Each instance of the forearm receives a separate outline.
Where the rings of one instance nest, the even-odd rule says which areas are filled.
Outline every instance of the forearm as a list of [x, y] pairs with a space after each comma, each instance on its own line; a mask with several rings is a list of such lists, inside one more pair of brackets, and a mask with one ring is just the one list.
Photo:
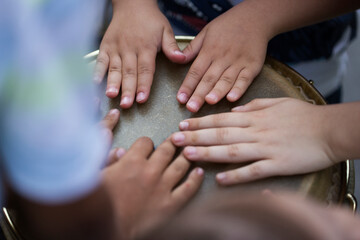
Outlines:
[[330, 150], [333, 154], [335, 160], [339, 162], [348, 159], [355, 159], [360, 158], [360, 102], [352, 102], [343, 104], [331, 105], [324, 107], [324, 123], [325, 127]]
[[270, 38], [271, 38], [278, 34], [308, 25], [312, 24], [355, 10], [360, 7], [360, 1], [346, 0], [342, 1], [338, 0], [318, 0], [320, 1], [308, 0], [301, 1], [295, 0], [246, 0], [238, 5], [234, 8], [243, 8], [245, 12], [250, 12], [254, 21], [259, 21], [264, 28]]

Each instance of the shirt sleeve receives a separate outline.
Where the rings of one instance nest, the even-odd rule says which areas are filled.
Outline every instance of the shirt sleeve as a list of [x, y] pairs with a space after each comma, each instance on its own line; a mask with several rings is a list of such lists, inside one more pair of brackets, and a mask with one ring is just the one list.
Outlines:
[[100, 183], [100, 171], [109, 145], [102, 136], [97, 125], [95, 105], [93, 104], [94, 90], [91, 79], [91, 73], [89, 68], [82, 57], [92, 46], [101, 7], [100, 1], [94, 0], [31, 1], [11, 0], [5, 0], [0, 11], [0, 16], [6, 19], [6, 24], [0, 24], [0, 29], [7, 28], [8, 37], [0, 39], [0, 45], [7, 47], [9, 53], [0, 72], [1, 113], [0, 122], [0, 149], [3, 160], [3, 171], [14, 190], [25, 197], [37, 201], [49, 204], [65, 203], [81, 197], [89, 193]]

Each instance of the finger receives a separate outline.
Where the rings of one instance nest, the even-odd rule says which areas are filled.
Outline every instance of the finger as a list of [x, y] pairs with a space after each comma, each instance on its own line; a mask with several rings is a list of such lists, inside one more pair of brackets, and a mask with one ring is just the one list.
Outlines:
[[233, 144], [221, 146], [199, 147], [188, 146], [184, 148], [183, 153], [185, 157], [189, 160], [196, 161], [219, 162], [228, 163], [236, 163], [252, 161], [257, 160], [264, 158], [264, 154], [262, 150], [257, 147], [256, 143], [245, 143], [241, 144]]
[[103, 127], [110, 130], [111, 132], [114, 129], [118, 122], [120, 118], [120, 111], [117, 109], [113, 109], [111, 110], [110, 110], [100, 123]]
[[193, 118], [185, 120], [179, 123], [179, 129], [183, 131], [186, 130], [196, 130], [209, 128], [228, 127], [244, 127], [242, 128], [248, 127], [252, 124], [246, 115], [241, 113], [234, 113], [228, 112], [230, 113], [221, 113], [210, 115], [204, 117], [198, 118]]
[[121, 148], [115, 148], [111, 150], [108, 156], [107, 166], [109, 166], [115, 163], [124, 155], [125, 155], [126, 151], [125, 149]]
[[116, 98], [114, 97], [118, 96], [122, 78], [121, 68], [122, 69], [121, 59], [119, 55], [113, 55], [115, 56], [111, 56], [109, 68], [108, 73], [107, 84], [106, 95], [111, 98]]
[[148, 158], [153, 151], [154, 147], [153, 143], [151, 139], [147, 137], [142, 137], [138, 139], [135, 142], [126, 153], [123, 158], [128, 157], [132, 160], [143, 160]]
[[272, 176], [275, 176], [277, 173], [276, 168], [277, 167], [272, 164], [270, 160], [261, 160], [246, 166], [233, 170], [225, 172], [219, 173], [216, 175], [216, 179], [219, 184], [224, 185], [230, 185], [234, 184], [247, 182], [265, 178]]
[[205, 38], [206, 33], [206, 29], [204, 29], [189, 43], [183, 51], [183, 52], [186, 57], [185, 63], [187, 63], [194, 59], [197, 56], [201, 49]]
[[230, 67], [223, 73], [213, 89], [211, 91], [205, 98], [206, 102], [210, 104], [214, 104], [220, 101], [230, 90], [232, 88], [239, 73], [239, 72], [238, 68], [234, 67]]
[[181, 104], [185, 104], [186, 103], [198, 84], [205, 73], [209, 67], [211, 63], [209, 60], [198, 57], [191, 66], [184, 80], [184, 81], [180, 87], [178, 92], [177, 95], [177, 99]]
[[250, 85], [251, 84], [253, 80], [259, 72], [260, 70], [256, 72], [248, 68], [243, 68], [240, 72], [231, 90], [227, 95], [227, 97], [228, 101], [233, 102], [238, 100], [244, 93]]
[[222, 145], [228, 144], [241, 143], [249, 143], [255, 141], [253, 134], [249, 133], [249, 130], [241, 128], [228, 127], [226, 128], [219, 128], [205, 129], [194, 131], [189, 131], [179, 132], [172, 134], [171, 139], [173, 143], [177, 146], [189, 146], [187, 145], [196, 146]]
[[123, 108], [129, 108], [131, 107], [133, 103], [137, 85], [137, 58], [135, 54], [125, 54], [122, 58], [122, 93], [120, 105]]
[[142, 103], [146, 102], [149, 96], [155, 70], [156, 49], [153, 50], [144, 52], [146, 53], [140, 53], [138, 60], [138, 81], [136, 101], [140, 103]]
[[102, 81], [105, 75], [109, 65], [109, 58], [108, 54], [100, 49], [100, 51], [97, 58], [94, 71], [93, 81], [98, 84]]
[[188, 170], [191, 164], [182, 154], [177, 157], [165, 171], [163, 177], [164, 183], [166, 186], [166, 188], [173, 189], [173, 187], [177, 185], [182, 178], [184, 177]]
[[196, 168], [191, 171], [191, 172], [186, 181], [176, 188], [172, 193], [172, 198], [175, 202], [175, 205], [179, 208], [181, 207], [189, 201], [195, 194], [199, 189], [203, 180], [204, 176], [204, 172], [202, 168]]
[[205, 101], [205, 97], [211, 90], [219, 79], [224, 70], [225, 67], [214, 63], [212, 64], [211, 64], [199, 83], [187, 104], [186, 105], [189, 111], [193, 112], [197, 112], [204, 103]]
[[177, 43], [173, 32], [171, 27], [167, 28], [165, 28], [164, 31], [162, 41], [162, 49], [165, 55], [173, 62], [178, 63], [182, 63], [186, 60], [186, 56], [185, 55], [179, 48]]
[[234, 112], [247, 112], [261, 110], [272, 106], [276, 104], [286, 100], [286, 98], [266, 98], [262, 99], [255, 99], [244, 105], [236, 107], [231, 110]]
[[150, 165], [154, 168], [157, 173], [162, 173], [167, 167], [172, 160], [176, 150], [176, 147], [172, 144], [170, 140], [166, 140], [161, 144], [156, 149], [149, 160]]

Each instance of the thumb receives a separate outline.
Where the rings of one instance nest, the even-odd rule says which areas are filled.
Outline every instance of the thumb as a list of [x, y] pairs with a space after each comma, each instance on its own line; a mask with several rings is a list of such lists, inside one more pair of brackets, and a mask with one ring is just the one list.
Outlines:
[[184, 63], [186, 59], [186, 57], [184, 53], [180, 50], [178, 46], [173, 32], [171, 28], [169, 27], [170, 28], [165, 28], [163, 35], [162, 44], [162, 49], [164, 53], [172, 62], [179, 63]]

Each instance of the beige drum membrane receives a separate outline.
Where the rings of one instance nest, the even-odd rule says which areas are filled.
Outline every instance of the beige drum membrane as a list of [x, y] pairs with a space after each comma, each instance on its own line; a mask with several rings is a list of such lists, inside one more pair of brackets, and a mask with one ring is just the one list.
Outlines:
[[[224, 99], [216, 105], [205, 104], [198, 113], [190, 113], [184, 105], [179, 104], [176, 99], [177, 92], [191, 64], [182, 65], [170, 62], [161, 52], [157, 57], [155, 74], [150, 96], [147, 102], [143, 104], [135, 103], [130, 109], [122, 110], [120, 122], [114, 131], [114, 147], [120, 147], [129, 148], [136, 139], [142, 136], [151, 137], [156, 147], [169, 136], [178, 130], [179, 121], [189, 118], [230, 111], [233, 107], [245, 104], [256, 98], [292, 97], [314, 104], [322, 105], [327, 103], [313, 86], [312, 83], [287, 66], [271, 58], [267, 58], [262, 70], [242, 97], [236, 103], [231, 103]], [[357, 202], [353, 196], [354, 182], [353, 165], [352, 161], [346, 161], [327, 169], [309, 174], [283, 177], [274, 177], [250, 183], [240, 184], [229, 187], [221, 187], [216, 183], [215, 176], [217, 172], [237, 168], [240, 164], [202, 163], [194, 163], [192, 167], [201, 166], [205, 171], [205, 177], [201, 188], [195, 198], [199, 199], [217, 191], [260, 191], [264, 189], [269, 189], [273, 191], [283, 190], [292, 191], [311, 197], [326, 203], [341, 203], [348, 202], [355, 211]], [[110, 99], [105, 96], [106, 80], [101, 87], [101, 113], [103, 117], [111, 108], [119, 108], [120, 98]], [[6, 231], [15, 237], [19, 236], [19, 230], [12, 216], [14, 211], [4, 209], [6, 216], [2, 224]], [[177, 37], [178, 44], [182, 49], [191, 41], [192, 37]], [[90, 62], [95, 62], [98, 50], [84, 57]]]

